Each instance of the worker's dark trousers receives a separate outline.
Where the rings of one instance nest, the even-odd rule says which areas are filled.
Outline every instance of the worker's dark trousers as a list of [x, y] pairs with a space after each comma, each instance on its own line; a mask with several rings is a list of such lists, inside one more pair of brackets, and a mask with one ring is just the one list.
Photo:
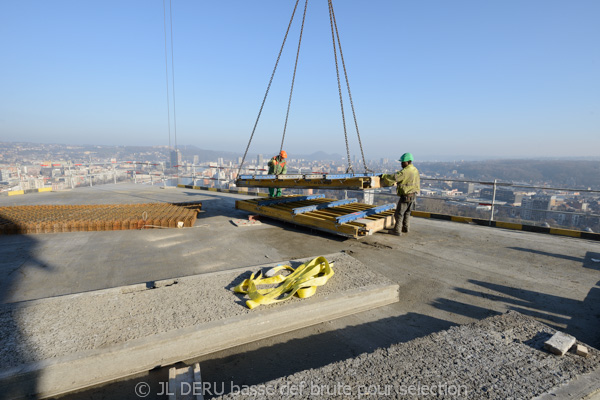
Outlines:
[[410, 218], [411, 212], [415, 205], [416, 196], [412, 196], [407, 196], [402, 196], [401, 195], [394, 214], [395, 221], [394, 230], [396, 233], [405, 232], [409, 231], [410, 222]]

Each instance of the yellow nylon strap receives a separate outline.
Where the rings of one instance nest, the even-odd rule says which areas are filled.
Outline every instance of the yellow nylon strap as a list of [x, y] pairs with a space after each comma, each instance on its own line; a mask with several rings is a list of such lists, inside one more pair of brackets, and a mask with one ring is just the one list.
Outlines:
[[[259, 271], [256, 273], [252, 274], [250, 278], [245, 280], [234, 288], [235, 292], [246, 294], [248, 293], [248, 287], [251, 281], [256, 285], [276, 284], [280, 283], [284, 281], [286, 277], [282, 275], [278, 275], [268, 278], [261, 278], [263, 272]], [[287, 265], [281, 265], [270, 269], [272, 270], [268, 271], [274, 273], [279, 271], [285, 269], [289, 270], [293, 272], [294, 270], [291, 266]], [[261, 289], [257, 291], [260, 293], [266, 293], [272, 289]]]
[[[235, 292], [246, 294], [251, 298], [245, 304], [251, 309], [263, 304], [271, 304], [283, 301], [290, 298], [295, 294], [301, 298], [306, 298], [311, 296], [316, 292], [316, 288], [325, 284], [334, 274], [332, 267], [333, 263], [330, 264], [323, 256], [316, 258], [309, 262], [301, 265], [295, 269], [288, 265], [278, 266], [272, 269], [272, 273], [284, 269], [292, 271], [288, 276], [277, 275], [269, 278], [262, 278], [262, 272], [252, 274], [250, 278], [245, 280], [234, 288]], [[257, 286], [266, 284], [280, 284], [274, 288], [258, 289]]]

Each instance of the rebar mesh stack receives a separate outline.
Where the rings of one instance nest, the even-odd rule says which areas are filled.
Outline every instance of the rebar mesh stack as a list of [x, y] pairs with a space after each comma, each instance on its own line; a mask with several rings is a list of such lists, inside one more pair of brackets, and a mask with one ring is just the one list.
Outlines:
[[183, 203], [152, 203], [130, 204], [92, 205], [49, 205], [0, 207], [0, 234], [23, 234], [91, 231], [106, 231], [136, 229], [169, 228], [175, 228], [183, 223], [183, 227], [190, 227], [194, 225], [197, 215], [201, 208], [201, 202], [187, 202]]

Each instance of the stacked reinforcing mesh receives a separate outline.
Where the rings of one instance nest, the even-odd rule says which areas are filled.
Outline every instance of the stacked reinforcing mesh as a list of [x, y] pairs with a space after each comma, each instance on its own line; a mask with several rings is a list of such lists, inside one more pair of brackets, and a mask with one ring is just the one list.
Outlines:
[[91, 231], [103, 231], [162, 228], [177, 228], [182, 222], [184, 227], [190, 227], [194, 225], [197, 215], [201, 208], [201, 202], [186, 202], [184, 203], [152, 203], [130, 204], [94, 205], [53, 205], [0, 207], [0, 234], [23, 234]]

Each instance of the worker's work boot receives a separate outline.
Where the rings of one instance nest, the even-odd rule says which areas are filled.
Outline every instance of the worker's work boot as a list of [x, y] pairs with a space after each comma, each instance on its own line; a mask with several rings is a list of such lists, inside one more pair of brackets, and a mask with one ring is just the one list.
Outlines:
[[409, 218], [404, 218], [402, 225], [402, 229], [401, 232], [408, 233], [409, 231], [409, 227], [410, 223], [408, 219]]
[[394, 228], [389, 230], [389, 234], [391, 234], [397, 236], [402, 236], [401, 228], [400, 224], [395, 224]]

